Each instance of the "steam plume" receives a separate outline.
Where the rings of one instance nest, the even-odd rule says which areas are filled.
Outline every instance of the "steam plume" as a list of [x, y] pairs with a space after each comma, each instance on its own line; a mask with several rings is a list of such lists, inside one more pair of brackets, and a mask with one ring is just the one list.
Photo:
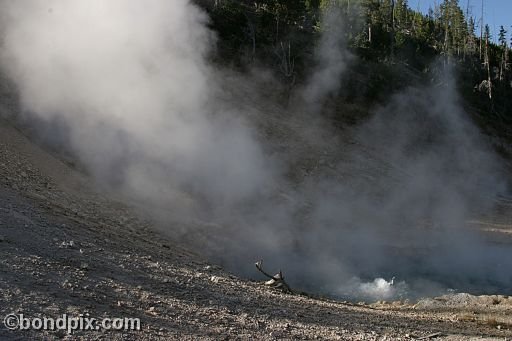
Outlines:
[[[457, 284], [463, 290], [470, 282], [481, 287], [503, 287], [512, 280], [504, 269], [511, 266], [510, 251], [483, 242], [478, 234], [468, 231], [466, 221], [476, 209], [482, 210], [501, 188], [498, 162], [475, 128], [460, 109], [452, 85], [406, 90], [374, 113], [374, 118], [350, 134], [358, 147], [351, 149], [330, 133], [316, 130], [313, 141], [299, 136], [310, 123], [298, 115], [291, 125], [268, 115], [273, 103], [261, 103], [246, 110], [247, 100], [224, 92], [225, 87], [259, 90], [250, 82], [208, 63], [216, 37], [206, 26], [207, 16], [187, 1], [91, 0], [12, 1], [2, 0], [3, 44], [0, 56], [3, 68], [20, 90], [22, 106], [30, 115], [51, 125], [56, 121], [66, 129], [65, 141], [99, 181], [113, 186], [145, 206], [168, 231], [178, 231], [177, 225], [204, 238], [193, 238], [209, 255], [239, 273], [249, 273], [253, 261], [265, 257], [286, 270], [290, 282], [308, 289], [343, 296], [374, 298], [428, 293]], [[325, 96], [335, 93], [350, 58], [337, 36], [335, 15], [319, 44], [317, 64], [301, 96], [314, 113]], [[305, 150], [320, 164], [317, 171], [294, 182], [288, 176]], [[259, 119], [262, 126], [289, 129], [280, 141], [269, 141], [253, 123]], [[378, 279], [396, 277], [396, 283]]]

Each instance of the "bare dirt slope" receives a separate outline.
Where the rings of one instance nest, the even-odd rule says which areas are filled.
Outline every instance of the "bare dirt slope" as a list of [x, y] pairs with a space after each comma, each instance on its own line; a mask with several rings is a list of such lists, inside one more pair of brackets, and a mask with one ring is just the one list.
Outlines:
[[92, 317], [133, 317], [141, 319], [142, 330], [130, 332], [76, 332], [71, 336], [64, 332], [12, 331], [0, 326], [0, 340], [80, 338], [89, 340], [190, 339], [301, 339], [404, 340], [437, 334], [448, 340], [471, 339], [504, 339], [512, 336], [510, 313], [512, 300], [506, 297], [476, 298], [472, 296], [440, 299], [415, 305], [385, 303], [369, 306], [321, 300], [298, 295], [287, 295], [258, 283], [242, 280], [205, 261], [198, 256], [153, 230], [151, 224], [136, 217], [128, 207], [93, 190], [94, 186], [88, 179], [34, 144], [5, 121], [0, 121], [0, 316], [17, 312], [32, 317], [88, 314]]

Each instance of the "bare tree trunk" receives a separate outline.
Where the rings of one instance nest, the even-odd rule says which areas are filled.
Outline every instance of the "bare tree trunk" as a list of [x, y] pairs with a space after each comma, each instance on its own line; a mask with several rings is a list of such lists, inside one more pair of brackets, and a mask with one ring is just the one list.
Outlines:
[[489, 43], [488, 41], [488, 37], [486, 37], [485, 48], [485, 63], [487, 67], [488, 81], [488, 95], [490, 100], [492, 100], [492, 84], [490, 68], [489, 51], [488, 47]]
[[279, 40], [279, 14], [277, 14], [276, 17], [276, 29], [275, 44], [276, 42], [276, 45]]
[[[466, 36], [464, 40], [464, 61], [465, 61], [469, 51], [468, 50], [470, 43], [470, 33], [466, 31], [467, 32]], [[465, 21], [466, 19], [469, 24], [470, 16], [470, 9], [469, 11], [470, 5], [470, 0], [467, 0], [466, 15]]]
[[256, 53], [256, 30], [255, 25], [253, 21], [247, 13], [245, 13], [246, 18], [249, 32], [248, 32], [250, 40], [251, 40], [252, 44], [252, 53], [251, 58], [254, 60]]
[[500, 69], [499, 78], [500, 82], [503, 81], [504, 77], [505, 59], [506, 47], [505, 45], [501, 58], [500, 65]]
[[479, 50], [480, 56], [480, 60], [482, 60], [482, 49], [483, 38], [483, 34], [484, 26], [483, 28], [484, 19], [483, 21], [484, 11], [484, 0], [482, 0], [481, 5], [481, 10], [480, 29], [480, 45]]
[[448, 54], [448, 40], [449, 34], [448, 36], [448, 31], [449, 27], [447, 22], [445, 25], [445, 30], [444, 45], [443, 49], [446, 57]]
[[395, 32], [395, 14], [394, 16], [395, 8], [395, 0], [391, 0], [391, 14], [390, 12], [391, 18], [391, 23], [390, 42], [390, 53], [391, 59], [393, 62], [394, 58], [394, 54]]

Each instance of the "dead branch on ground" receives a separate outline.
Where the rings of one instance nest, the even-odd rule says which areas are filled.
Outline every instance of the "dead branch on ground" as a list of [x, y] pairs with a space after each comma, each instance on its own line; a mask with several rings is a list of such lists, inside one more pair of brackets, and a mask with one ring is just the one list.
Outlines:
[[270, 279], [270, 280], [264, 283], [267, 285], [277, 287], [277, 288], [281, 288], [286, 292], [293, 294], [293, 292], [290, 287], [286, 282], [283, 275], [281, 270], [280, 269], [279, 273], [273, 276], [263, 270], [262, 265], [262, 260], [259, 261], [255, 263], [255, 265], [258, 270], [264, 275]]

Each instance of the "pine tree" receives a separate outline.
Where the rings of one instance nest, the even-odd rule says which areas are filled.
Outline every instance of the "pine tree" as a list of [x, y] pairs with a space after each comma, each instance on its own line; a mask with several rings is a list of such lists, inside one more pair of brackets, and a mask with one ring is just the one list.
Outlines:
[[467, 27], [463, 11], [462, 10], [459, 5], [458, 0], [451, 0], [451, 17], [452, 43], [459, 57], [464, 50], [465, 52], [465, 47], [467, 36]]
[[506, 71], [508, 66], [508, 56], [507, 35], [506, 37], [507, 32], [502, 25], [501, 27], [500, 25], [499, 37], [498, 39], [501, 50], [500, 72], [499, 77], [500, 81], [503, 81], [505, 76]]
[[499, 36], [498, 40], [500, 44], [500, 46], [506, 46], [507, 40], [506, 36], [507, 32], [504, 28], [504, 26], [500, 26]]
[[396, 0], [395, 11], [395, 17], [398, 25], [400, 29], [405, 29], [408, 25], [408, 1], [406, 0]]
[[476, 33], [475, 25], [475, 21], [473, 17], [470, 17], [468, 22], [467, 37], [467, 52], [471, 55], [473, 55], [476, 51], [476, 38], [475, 31]]
[[367, 40], [371, 45], [372, 41], [372, 30], [374, 25], [378, 24], [379, 20], [380, 5], [380, 1], [376, 0], [363, 0], [361, 4], [363, 11], [363, 15], [365, 16], [367, 28]]
[[[510, 42], [510, 46], [512, 49], [512, 36], [511, 34]], [[512, 26], [511, 27], [512, 29]]]

